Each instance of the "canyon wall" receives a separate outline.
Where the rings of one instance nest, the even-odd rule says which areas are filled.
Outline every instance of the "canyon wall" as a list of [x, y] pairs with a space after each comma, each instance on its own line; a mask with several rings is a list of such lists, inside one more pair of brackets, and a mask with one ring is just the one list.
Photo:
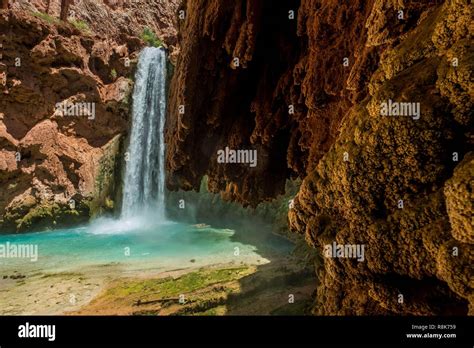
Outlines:
[[[324, 247], [331, 243], [365, 246], [364, 259], [323, 257], [323, 266], [317, 268], [319, 283], [313, 313], [337, 315], [385, 314], [445, 315], [474, 313], [472, 274], [474, 233], [473, 220], [473, 188], [474, 166], [472, 115], [472, 66], [474, 61], [470, 29], [473, 6], [466, 0], [436, 1], [381, 1], [292, 0], [279, 2], [267, 0], [188, 0], [181, 5], [178, 37], [181, 52], [171, 84], [166, 136], [168, 183], [170, 189], [198, 190], [202, 177], [207, 175], [209, 191], [221, 193], [224, 198], [253, 206], [283, 193], [286, 179], [300, 177], [303, 181], [290, 209], [288, 220], [291, 230], [304, 236], [309, 245], [323, 253]], [[226, 147], [233, 149], [257, 149], [258, 166], [217, 163], [217, 151]], [[381, 106], [391, 101], [420, 105], [420, 113], [411, 117], [381, 116]]]
[[[121, 151], [129, 123], [134, 69], [139, 51], [145, 44], [141, 37], [145, 27], [155, 32], [173, 53], [176, 42], [175, 15], [178, 1], [169, 1], [165, 6], [162, 2], [150, 1], [132, 2], [83, 0], [70, 7], [69, 22], [59, 22], [60, 1], [52, 0], [47, 14], [45, 0], [12, 2], [9, 10], [0, 10], [1, 57], [0, 64], [0, 224], [0, 231], [11, 233], [71, 225], [88, 220], [91, 216], [113, 210], [120, 189]], [[82, 102], [94, 104], [94, 108], [81, 115], [68, 116], [59, 106], [69, 106]]]

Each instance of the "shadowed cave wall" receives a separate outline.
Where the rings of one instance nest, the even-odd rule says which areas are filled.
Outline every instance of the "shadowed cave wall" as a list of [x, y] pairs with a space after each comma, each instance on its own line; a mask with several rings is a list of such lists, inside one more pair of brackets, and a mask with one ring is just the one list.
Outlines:
[[[209, 191], [222, 193], [224, 198], [253, 206], [283, 193], [286, 179], [300, 177], [303, 181], [288, 216], [289, 228], [305, 237], [309, 245], [321, 251], [329, 243], [365, 245], [365, 262], [342, 258], [324, 258], [324, 266], [318, 269], [319, 283], [314, 313], [337, 315], [384, 314], [473, 314], [472, 272], [474, 233], [472, 217], [474, 163], [472, 121], [472, 72], [473, 53], [469, 28], [472, 9], [468, 1], [330, 1], [313, 0], [289, 1], [251, 0], [245, 1], [189, 0], [180, 5], [184, 19], [178, 21], [180, 53], [171, 85], [166, 134], [168, 183], [169, 189], [198, 189], [203, 176], [207, 174]], [[256, 168], [240, 165], [225, 165], [217, 163], [217, 151], [227, 146], [234, 149], [258, 149], [258, 164]], [[380, 116], [380, 105], [389, 100], [404, 102], [420, 102], [421, 118]]]

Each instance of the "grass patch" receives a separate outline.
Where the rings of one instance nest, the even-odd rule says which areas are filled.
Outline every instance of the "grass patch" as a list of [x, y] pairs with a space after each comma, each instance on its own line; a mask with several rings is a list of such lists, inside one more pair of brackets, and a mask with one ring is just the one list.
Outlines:
[[43, 20], [51, 24], [57, 24], [61, 21], [58, 18], [51, 16], [45, 13], [39, 12], [31, 12], [33, 16], [34, 16]]
[[85, 21], [79, 20], [70, 20], [70, 23], [76, 28], [81, 31], [90, 33], [91, 31], [89, 26]]
[[141, 39], [146, 42], [149, 46], [158, 47], [162, 46], [163, 43], [162, 42], [150, 28], [146, 27], [145, 27], [141, 35]]
[[[60, 19], [52, 16], [48, 14], [41, 12], [31, 12], [32, 15], [43, 20], [43, 21], [56, 25], [61, 23]], [[92, 32], [89, 26], [85, 21], [81, 20], [74, 20], [74, 19], [69, 21], [75, 28], [81, 31], [86, 33], [90, 33]]]
[[151, 279], [135, 281], [127, 281], [119, 285], [108, 290], [105, 297], [117, 297], [121, 298], [131, 296], [139, 295], [142, 300], [146, 300], [148, 297], [157, 298], [168, 298], [195, 291], [217, 283], [226, 282], [238, 279], [250, 273], [251, 269], [248, 267], [240, 267], [236, 268], [230, 268], [214, 270], [201, 270], [186, 274], [176, 279], [171, 277], [160, 279]]

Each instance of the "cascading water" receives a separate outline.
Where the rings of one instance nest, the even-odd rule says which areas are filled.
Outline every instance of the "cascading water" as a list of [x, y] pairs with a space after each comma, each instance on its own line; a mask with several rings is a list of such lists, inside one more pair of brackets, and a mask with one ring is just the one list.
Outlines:
[[165, 174], [164, 163], [165, 147], [163, 134], [165, 118], [166, 104], [166, 52], [160, 48], [149, 48], [144, 49], [140, 55], [136, 75], [133, 97], [133, 106], [132, 125], [125, 172], [121, 218], [125, 219], [145, 215], [152, 215], [155, 221], [165, 220], [164, 191]]

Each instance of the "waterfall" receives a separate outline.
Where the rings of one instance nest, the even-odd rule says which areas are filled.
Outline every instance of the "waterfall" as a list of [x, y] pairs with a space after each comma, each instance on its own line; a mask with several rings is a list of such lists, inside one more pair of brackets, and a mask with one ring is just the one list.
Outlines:
[[166, 54], [163, 49], [147, 47], [141, 52], [137, 68], [133, 98], [133, 108], [132, 123], [129, 146], [126, 155], [126, 165], [123, 190], [122, 213], [122, 218], [128, 218], [146, 215], [152, 216], [155, 221], [165, 220], [164, 193], [165, 172], [164, 165], [165, 146], [164, 141], [164, 128], [166, 105]]

